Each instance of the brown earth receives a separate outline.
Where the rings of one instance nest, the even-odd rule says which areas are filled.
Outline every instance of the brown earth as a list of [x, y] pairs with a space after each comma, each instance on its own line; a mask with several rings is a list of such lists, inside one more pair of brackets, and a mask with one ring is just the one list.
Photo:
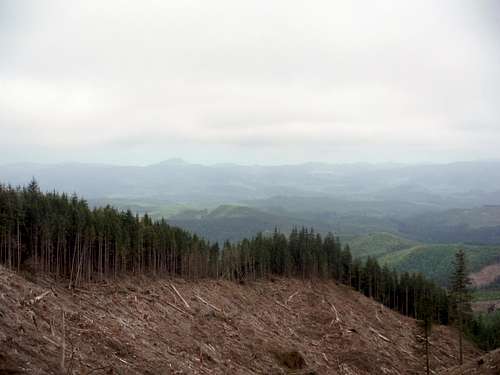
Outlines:
[[490, 352], [483, 356], [479, 358], [473, 360], [466, 363], [462, 366], [458, 366], [448, 370], [442, 373], [448, 375], [474, 375], [478, 374], [491, 375], [500, 375], [500, 349]]
[[494, 311], [500, 310], [500, 300], [487, 300], [483, 301], [477, 301], [472, 303], [472, 309], [474, 312], [483, 313], [488, 313]]
[[[402, 316], [350, 289], [332, 282], [283, 279], [253, 282], [241, 285], [226, 281], [187, 282], [179, 279], [130, 278], [70, 291], [63, 285], [46, 278], [33, 278], [31, 282], [22, 276], [0, 267], [0, 374], [8, 374], [286, 374], [422, 374], [424, 369], [424, 360], [416, 340], [417, 330], [414, 320]], [[451, 328], [438, 326], [434, 328], [431, 340], [431, 363], [434, 371], [438, 372], [457, 364], [457, 336]], [[482, 354], [470, 344], [465, 345], [465, 355], [468, 361]], [[186, 305], [177, 294], [172, 285], [185, 300]]]
[[486, 286], [494, 282], [498, 278], [500, 277], [500, 263], [496, 263], [484, 267], [477, 272], [470, 274], [469, 276], [473, 286], [478, 287]]

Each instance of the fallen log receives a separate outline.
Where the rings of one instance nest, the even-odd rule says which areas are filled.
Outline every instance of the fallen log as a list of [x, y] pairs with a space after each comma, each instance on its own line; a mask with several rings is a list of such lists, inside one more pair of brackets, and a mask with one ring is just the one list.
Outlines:
[[333, 303], [329, 302], [328, 303], [330, 304], [331, 308], [334, 312], [336, 316], [335, 321], [336, 322], [340, 322], [340, 320], [337, 309], [336, 308]]
[[37, 296], [32, 299], [28, 301], [28, 305], [32, 305], [40, 301], [46, 296], [50, 293], [51, 293], [50, 289], [49, 291], [46, 291], [38, 296]]
[[170, 284], [172, 288], [176, 294], [182, 301], [186, 307], [186, 308], [190, 309], [190, 306], [180, 293], [173, 284]]
[[217, 311], [221, 313], [222, 313], [222, 310], [215, 306], [211, 304], [198, 295], [195, 295], [195, 297], [208, 306]]
[[370, 331], [376, 334], [383, 340], [387, 342], [392, 343], [392, 341], [388, 338], [381, 334], [376, 330], [374, 328], [370, 327]]
[[164, 302], [169, 306], [173, 308], [179, 312], [188, 316], [192, 316], [189, 313], [181, 309], [175, 305], [167, 301]]

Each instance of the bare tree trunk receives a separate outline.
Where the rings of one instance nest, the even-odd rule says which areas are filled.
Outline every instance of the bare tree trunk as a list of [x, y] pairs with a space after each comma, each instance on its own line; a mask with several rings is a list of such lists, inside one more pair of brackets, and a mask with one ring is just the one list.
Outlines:
[[17, 221], [17, 270], [20, 271], [21, 257], [21, 238], [19, 225], [19, 221]]
[[409, 306], [408, 293], [408, 287], [406, 287], [405, 292], [405, 297], [406, 299], [405, 304], [406, 302], [405, 307], [405, 315], [408, 316], [409, 314], [409, 308], [408, 304]]
[[65, 314], [63, 309], [62, 314], [62, 340], [61, 359], [61, 365], [60, 363], [61, 369], [64, 373], [65, 371], [65, 350], [66, 346], [65, 337]]
[[463, 321], [461, 308], [460, 306], [459, 317], [459, 362], [461, 366], [463, 363]]
[[430, 375], [430, 369], [429, 350], [429, 334], [427, 326], [425, 329], [425, 343], [426, 361], [426, 371], [427, 375]]

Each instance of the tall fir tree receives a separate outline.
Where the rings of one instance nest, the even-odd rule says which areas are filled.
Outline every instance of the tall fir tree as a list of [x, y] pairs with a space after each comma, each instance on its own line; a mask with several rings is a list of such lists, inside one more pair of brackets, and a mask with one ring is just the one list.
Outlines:
[[468, 277], [466, 256], [464, 251], [461, 249], [455, 254], [454, 271], [451, 277], [450, 283], [451, 287], [451, 293], [452, 313], [454, 322], [459, 331], [459, 363], [463, 365], [463, 338], [467, 320], [470, 318], [471, 308], [471, 296], [468, 287], [471, 283]]
[[432, 329], [433, 321], [433, 309], [434, 311], [432, 295], [429, 290], [425, 290], [419, 304], [419, 311], [420, 319], [418, 322], [419, 331], [420, 331], [419, 341], [421, 341], [423, 345], [423, 353], [425, 358], [426, 364], [426, 374], [429, 375], [431, 371], [430, 366], [430, 355], [429, 351], [430, 345], [430, 337]]

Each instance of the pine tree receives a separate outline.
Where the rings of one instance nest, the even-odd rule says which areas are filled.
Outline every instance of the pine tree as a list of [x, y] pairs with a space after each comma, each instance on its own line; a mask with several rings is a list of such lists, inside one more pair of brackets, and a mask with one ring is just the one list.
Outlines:
[[424, 350], [424, 354], [426, 361], [426, 374], [429, 375], [430, 373], [430, 358], [429, 347], [430, 335], [432, 330], [433, 318], [433, 302], [431, 294], [429, 290], [424, 292], [424, 293], [421, 299], [419, 309], [420, 319], [418, 325], [420, 329], [421, 337], [421, 341], [423, 341]]
[[454, 270], [451, 279], [451, 298], [453, 315], [455, 323], [459, 331], [459, 360], [460, 364], [463, 364], [463, 339], [465, 324], [467, 319], [470, 315], [471, 309], [471, 297], [468, 288], [470, 281], [468, 277], [466, 259], [464, 251], [460, 249], [455, 255]]

